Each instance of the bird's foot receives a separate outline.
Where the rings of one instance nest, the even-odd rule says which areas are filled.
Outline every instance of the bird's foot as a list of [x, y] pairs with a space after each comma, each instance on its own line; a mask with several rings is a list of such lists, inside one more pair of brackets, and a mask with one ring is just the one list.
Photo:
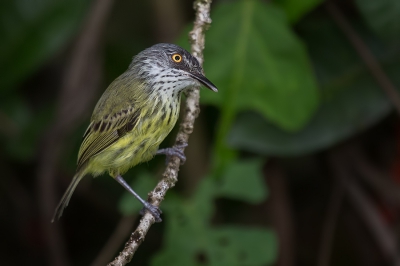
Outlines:
[[140, 212], [140, 213], [142, 216], [148, 211], [152, 214], [155, 219], [155, 222], [159, 223], [159, 222], [163, 221], [162, 220], [160, 216], [162, 212], [158, 207], [153, 205], [148, 202], [146, 202], [144, 203], [144, 207]]
[[146, 211], [148, 211], [152, 214], [155, 219], [155, 222], [161, 222], [162, 220], [160, 217], [160, 216], [162, 212], [159, 208], [151, 204], [140, 197], [127, 183], [122, 177], [121, 175], [117, 175], [115, 178], [116, 182], [117, 181], [127, 190], [134, 196], [142, 203], [144, 207], [141, 211], [140, 214], [144, 215]]
[[181, 165], [183, 165], [184, 164], [186, 160], [186, 156], [184, 154], [182, 150], [184, 148], [189, 145], [186, 143], [181, 145], [180, 145], [169, 148], [167, 148], [161, 149], [156, 152], [157, 155], [161, 154], [165, 154], [166, 156], [166, 164], [168, 164], [170, 160], [171, 156], [177, 156], [181, 161]]

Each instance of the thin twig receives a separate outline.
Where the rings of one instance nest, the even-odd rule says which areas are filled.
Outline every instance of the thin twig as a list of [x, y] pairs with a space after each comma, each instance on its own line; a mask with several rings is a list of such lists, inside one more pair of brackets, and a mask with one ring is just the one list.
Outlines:
[[374, 56], [368, 47], [357, 33], [353, 28], [339, 9], [333, 3], [328, 1], [326, 4], [326, 8], [328, 12], [337, 25], [342, 31], [349, 40], [361, 58], [364, 62], [371, 73], [381, 88], [387, 95], [399, 114], [400, 114], [400, 97], [396, 88], [383, 70], [379, 63]]
[[69, 263], [67, 258], [65, 245], [60, 228], [60, 223], [49, 224], [54, 211], [58, 197], [55, 191], [55, 186], [57, 167], [60, 158], [64, 147], [63, 143], [65, 139], [77, 126], [89, 111], [90, 102], [92, 101], [99, 87], [101, 67], [99, 52], [100, 47], [99, 42], [105, 22], [109, 13], [113, 0], [99, 0], [94, 1], [80, 36], [77, 40], [73, 50], [70, 63], [64, 74], [62, 87], [59, 94], [57, 114], [53, 124], [46, 134], [43, 139], [43, 147], [40, 153], [40, 160], [37, 173], [38, 177], [37, 182], [37, 186], [41, 211], [41, 217], [42, 227], [45, 233], [45, 237], [47, 241], [49, 260], [49, 265], [68, 265]]
[[[344, 198], [344, 190], [343, 185], [339, 178], [334, 179], [335, 185], [333, 187], [324, 223], [323, 228], [320, 245], [320, 249], [317, 266], [328, 266], [330, 262], [332, 248], [333, 244], [335, 227], [337, 222], [340, 211], [341, 206]], [[337, 169], [332, 169], [335, 171], [337, 172]], [[338, 173], [333, 173], [337, 175]]]
[[295, 265], [295, 253], [294, 236], [295, 234], [294, 229], [292, 209], [287, 181], [286, 182], [287, 177], [282, 168], [276, 161], [275, 159], [269, 159], [264, 170], [264, 174], [269, 188], [271, 192], [267, 202], [268, 211], [272, 216], [272, 224], [277, 233], [279, 241], [279, 256], [276, 265], [279, 266], [290, 266]]
[[127, 234], [132, 231], [137, 215], [126, 216], [122, 217], [109, 239], [103, 247], [98, 256], [91, 265], [93, 266], [101, 266], [106, 265], [115, 254], [124, 242]]
[[[189, 33], [189, 37], [191, 44], [191, 52], [198, 60], [201, 65], [203, 64], [203, 53], [205, 41], [205, 32], [211, 23], [210, 12], [210, 7], [212, 0], [196, 0], [194, 3], [194, 8], [196, 11], [196, 16], [193, 30]], [[192, 132], [194, 127], [194, 123], [200, 111], [199, 104], [199, 86], [189, 90], [187, 94], [185, 106], [184, 116], [180, 125], [180, 128], [176, 138], [175, 145], [180, 146], [188, 143], [189, 136]], [[120, 266], [125, 265], [130, 262], [138, 247], [143, 242], [146, 235], [151, 226], [154, 222], [154, 217], [148, 212], [145, 213], [135, 231], [132, 234], [125, 247], [115, 259], [107, 265], [112, 266]], [[177, 181], [178, 174], [180, 163], [180, 159], [174, 156], [168, 164], [162, 178], [154, 189], [148, 195], [149, 202], [155, 206], [159, 206], [165, 196], [167, 191], [174, 186]]]
[[387, 227], [381, 216], [367, 196], [357, 183], [351, 180], [346, 180], [345, 185], [347, 189], [351, 200], [355, 207], [360, 213], [370, 230], [376, 241], [380, 247], [385, 257], [385, 261], [391, 265], [400, 265], [400, 258], [397, 252], [397, 245], [395, 237], [395, 233]]
[[385, 223], [376, 208], [367, 195], [360, 186], [351, 176], [348, 165], [349, 163], [345, 156], [340, 152], [333, 154], [330, 159], [332, 163], [338, 171], [336, 176], [338, 177], [343, 186], [346, 190], [346, 195], [359, 213], [376, 242], [383, 254], [385, 263], [389, 265], [400, 265], [400, 257], [397, 251], [398, 248], [394, 233]]
[[390, 178], [388, 174], [378, 168], [374, 163], [370, 161], [360, 149], [360, 147], [353, 146], [348, 150], [348, 154], [347, 158], [351, 159], [351, 165], [354, 169], [359, 175], [368, 185], [372, 189], [377, 193], [377, 195], [387, 203], [391, 205], [400, 206], [400, 189], [399, 185]]

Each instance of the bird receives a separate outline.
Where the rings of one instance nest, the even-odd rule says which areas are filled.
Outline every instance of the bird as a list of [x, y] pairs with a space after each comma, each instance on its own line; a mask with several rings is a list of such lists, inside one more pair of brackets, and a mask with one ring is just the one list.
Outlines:
[[182, 92], [195, 86], [203, 85], [216, 93], [218, 88], [205, 77], [203, 69], [196, 58], [183, 48], [174, 44], [164, 43], [158, 43], [144, 50], [134, 56], [127, 70], [112, 82], [104, 92], [94, 108], [89, 125], [84, 134], [78, 154], [76, 173], [56, 208], [52, 221], [61, 217], [71, 198], [72, 194], [83, 177], [89, 174], [95, 177], [107, 172], [111, 176], [143, 204], [145, 211], [149, 211], [154, 217], [156, 222], [161, 222], [161, 210], [157, 207], [144, 200], [127, 184], [122, 175], [137, 164], [150, 160], [157, 154], [165, 154], [168, 158], [172, 156], [178, 156], [183, 162], [186, 158], [182, 151], [183, 146], [176, 146], [171, 148], [159, 149], [160, 144], [172, 130], [178, 119]]

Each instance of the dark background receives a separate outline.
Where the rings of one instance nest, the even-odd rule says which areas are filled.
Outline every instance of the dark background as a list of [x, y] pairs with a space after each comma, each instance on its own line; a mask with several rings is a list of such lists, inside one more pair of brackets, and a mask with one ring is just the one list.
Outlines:
[[[400, 98], [398, 94], [400, 83], [400, 5], [398, 0], [356, 0], [352, 1], [294, 0], [217, 0], [212, 5], [211, 15], [213, 22], [206, 36], [205, 62], [204, 67], [207, 77], [220, 88], [217, 94], [201, 89], [201, 112], [186, 150], [187, 162], [181, 169], [177, 186], [169, 191], [161, 206], [163, 223], [153, 225], [133, 259], [132, 265], [282, 265], [398, 265], [400, 261], [398, 245], [400, 192]], [[194, 17], [193, 2], [185, 0], [118, 1], [104, 0], [7, 0], [0, 3], [0, 196], [0, 265], [105, 265], [121, 250], [138, 221], [139, 204], [107, 175], [94, 179], [86, 177], [78, 187], [61, 221], [49, 223], [55, 207], [74, 174], [78, 149], [95, 103], [110, 82], [124, 72], [135, 54], [157, 42], [173, 42], [190, 49], [187, 39]], [[143, 197], [154, 187], [164, 168], [164, 158], [160, 156], [129, 171], [125, 177]], [[161, 146], [166, 147], [172, 144], [176, 128]]]

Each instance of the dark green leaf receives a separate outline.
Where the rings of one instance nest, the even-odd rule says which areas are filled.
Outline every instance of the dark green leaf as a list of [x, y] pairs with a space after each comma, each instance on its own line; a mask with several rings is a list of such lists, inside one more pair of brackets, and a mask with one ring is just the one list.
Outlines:
[[[195, 231], [188, 232], [180, 230], [175, 232], [175, 241], [165, 246], [165, 249], [154, 258], [151, 264], [152, 266], [171, 265], [177, 266], [198, 265], [222, 266], [263, 265], [271, 265], [275, 262], [277, 255], [276, 237], [270, 230], [259, 228], [221, 227], [205, 231], [200, 234], [195, 234]], [[194, 233], [198, 238], [193, 237]]]
[[301, 19], [304, 15], [305, 15], [324, 1], [325, 0], [300, 0], [302, 1], [296, 0], [274, 0], [273, 2], [275, 3], [282, 8], [285, 12], [290, 22], [294, 23]]
[[259, 112], [271, 121], [286, 130], [292, 131], [300, 129], [309, 119], [314, 112], [318, 104], [318, 94], [315, 79], [311, 69], [305, 48], [296, 36], [292, 32], [284, 15], [279, 9], [260, 1], [247, 0], [224, 2], [215, 7], [212, 14], [213, 22], [212, 26], [207, 33], [207, 44], [205, 52], [205, 68], [209, 77], [219, 88], [219, 93], [202, 93], [202, 102], [216, 105], [235, 113], [242, 110], [254, 110]]
[[[263, 228], [235, 227], [215, 227], [211, 225], [212, 214], [215, 210], [214, 200], [218, 197], [226, 194], [235, 198], [256, 201], [265, 196], [264, 189], [255, 188], [251, 186], [243, 185], [240, 192], [238, 187], [228, 185], [221, 191], [220, 180], [212, 176], [207, 176], [202, 181], [193, 198], [182, 198], [172, 195], [167, 197], [163, 210], [166, 215], [166, 227], [163, 248], [152, 260], [151, 266], [172, 265], [176, 266], [197, 265], [228, 266], [257, 265], [272, 265], [276, 259], [277, 251], [277, 241], [271, 230]], [[237, 184], [239, 174], [243, 181], [255, 182], [250, 179], [257, 179], [257, 170], [260, 170], [260, 161], [238, 162], [239, 167], [232, 166], [227, 172], [226, 179], [231, 178], [237, 179], [231, 182]], [[260, 196], [247, 196], [243, 190], [252, 190]], [[235, 174], [230, 173], [237, 168], [241, 173]], [[262, 187], [259, 181], [254, 181]]]
[[261, 171], [262, 171], [262, 160], [249, 160], [247, 161], [235, 161], [229, 164], [222, 175], [221, 186], [218, 191], [218, 195], [224, 197], [228, 197], [233, 199], [245, 201], [251, 204], [256, 204], [261, 202], [266, 199], [267, 193], [266, 189]]
[[271, 265], [275, 262], [277, 255], [276, 237], [270, 230], [258, 228], [248, 228], [227, 226], [213, 229], [210, 235], [210, 242], [208, 246], [208, 253], [205, 255], [209, 257], [209, 265], [223, 266], [262, 265]]
[[[300, 25], [300, 32], [308, 46], [310, 51], [323, 95], [323, 102], [317, 113], [306, 127], [299, 132], [293, 133], [284, 132], [257, 114], [245, 114], [239, 118], [233, 129], [229, 138], [229, 142], [232, 146], [262, 154], [275, 155], [294, 155], [312, 152], [328, 147], [340, 141], [361, 131], [377, 122], [389, 112], [391, 108], [386, 96], [376, 83], [345, 37], [332, 22], [324, 17], [314, 17], [309, 19]], [[383, 66], [386, 72], [396, 86], [400, 87], [400, 50], [398, 45], [385, 46], [370, 35], [365, 29], [357, 26], [357, 30], [362, 36]]]
[[400, 28], [400, 1], [396, 0], [355, 0], [356, 3], [364, 18], [374, 31], [384, 38], [389, 39], [395, 39], [400, 40], [399, 36]]
[[59, 49], [77, 28], [78, 23], [80, 22], [89, 1], [87, 0], [43, 0], [39, 1], [29, 0], [15, 0], [11, 1], [3, 1], [0, 5], [0, 34], [2, 37], [2, 49], [0, 49], [0, 71], [2, 75], [0, 82], [0, 91], [9, 90], [17, 83], [22, 81], [24, 77], [30, 73], [40, 64]]

